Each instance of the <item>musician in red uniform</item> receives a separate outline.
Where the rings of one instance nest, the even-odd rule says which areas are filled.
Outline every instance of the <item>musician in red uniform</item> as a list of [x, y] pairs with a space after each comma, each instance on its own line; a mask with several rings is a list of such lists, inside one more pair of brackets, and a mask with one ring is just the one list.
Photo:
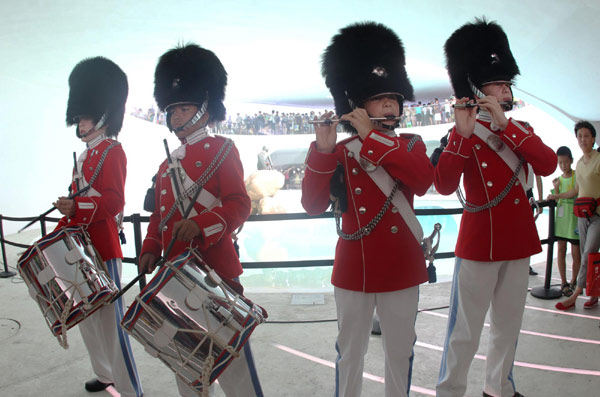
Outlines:
[[[140, 269], [152, 273], [161, 254], [174, 236], [176, 240], [167, 258], [172, 261], [190, 247], [196, 247], [202, 254], [207, 263], [222, 277], [236, 281], [243, 270], [234, 247], [231, 235], [250, 215], [251, 203], [245, 189], [243, 170], [238, 151], [230, 139], [209, 134], [207, 127], [210, 123], [225, 120], [225, 108], [223, 104], [227, 75], [221, 63], [214, 53], [195, 44], [175, 48], [162, 55], [156, 68], [154, 96], [160, 109], [167, 112], [167, 126], [181, 140], [181, 146], [171, 153], [171, 165], [165, 160], [160, 166], [155, 179], [154, 194], [154, 205], [140, 259]], [[246, 342], [239, 358], [234, 360], [219, 378], [219, 384], [227, 396], [262, 396], [262, 391], [255, 367], [249, 343]], [[187, 219], [182, 216], [192, 199], [194, 186], [202, 189]], [[180, 394], [186, 396], [196, 396], [195, 392], [177, 377], [177, 382]]]
[[[455, 252], [456, 262], [453, 279], [447, 332], [437, 388], [438, 397], [465, 395], [469, 367], [477, 349], [486, 313], [491, 304], [490, 319], [491, 324], [486, 363], [486, 375], [483, 390], [483, 396], [522, 396], [516, 392], [512, 370], [528, 285], [528, 273], [530, 256], [542, 251], [530, 205], [525, 190], [528, 180], [536, 176], [527, 170], [530, 163], [535, 174], [545, 176], [552, 174], [556, 167], [556, 157], [552, 149], [545, 145], [528, 123], [508, 118], [503, 113], [512, 106], [512, 83], [519, 70], [510, 50], [507, 37], [499, 25], [479, 19], [472, 23], [467, 23], [452, 34], [445, 45], [448, 70], [457, 100], [455, 108], [455, 126], [451, 132], [446, 146], [435, 169], [435, 187], [439, 193], [447, 195], [456, 192], [464, 208]], [[463, 177], [464, 195], [458, 185]], [[473, 107], [463, 107], [467, 104], [478, 104]]]
[[[322, 71], [334, 99], [336, 111], [343, 121], [342, 126], [355, 135], [337, 143], [336, 128], [339, 122], [315, 124], [316, 140], [310, 146], [302, 188], [302, 203], [308, 214], [315, 215], [326, 211], [333, 196], [339, 236], [332, 275], [337, 309], [339, 331], [336, 346], [338, 357], [336, 361], [336, 396], [359, 395], [361, 391], [364, 356], [367, 350], [375, 307], [380, 320], [385, 358], [385, 396], [404, 396], [409, 394], [414, 344], [416, 340], [414, 325], [417, 313], [418, 286], [427, 280], [427, 272], [421, 247], [422, 231], [413, 211], [413, 195], [424, 195], [432, 183], [433, 170], [420, 137], [408, 134], [396, 135], [397, 120], [374, 122], [369, 118], [400, 118], [403, 99], [413, 99], [413, 90], [405, 71], [404, 50], [400, 40], [393, 31], [383, 25], [369, 22], [351, 25], [341, 30], [324, 53]], [[331, 111], [323, 116], [331, 117]]]
[[[60, 197], [54, 204], [64, 216], [56, 228], [75, 225], [82, 226], [89, 233], [92, 243], [107, 266], [110, 277], [119, 289], [123, 255], [119, 239], [119, 227], [125, 202], [124, 191], [126, 172], [126, 156], [119, 142], [115, 140], [122, 127], [128, 90], [127, 76], [114, 62], [102, 57], [84, 59], [74, 68], [69, 78], [70, 89], [66, 117], [67, 126], [77, 125], [77, 135], [88, 147], [79, 157], [74, 171], [72, 187], [73, 193], [87, 188], [86, 192], [74, 198]], [[143, 394], [128, 336], [120, 326], [123, 313], [123, 303], [121, 297], [114, 303], [103, 307], [79, 324], [79, 328], [90, 357], [96, 378], [85, 383], [85, 390], [92, 392], [100, 391], [113, 384], [121, 396], [139, 396]]]

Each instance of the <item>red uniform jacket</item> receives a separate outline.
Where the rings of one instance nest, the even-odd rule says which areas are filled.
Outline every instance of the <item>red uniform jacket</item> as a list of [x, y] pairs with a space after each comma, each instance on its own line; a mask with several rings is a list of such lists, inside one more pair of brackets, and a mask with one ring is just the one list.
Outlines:
[[[209, 266], [222, 276], [231, 279], [239, 276], [242, 272], [242, 268], [234, 248], [231, 235], [249, 216], [251, 208], [250, 199], [246, 191], [243, 176], [243, 169], [237, 149], [233, 146], [228, 155], [211, 179], [204, 186], [204, 190], [219, 200], [220, 204], [210, 208], [197, 201], [194, 206], [197, 215], [190, 218], [200, 227], [202, 236], [192, 241], [191, 246], [198, 248]], [[182, 219], [182, 213], [177, 209], [166, 225], [166, 229], [162, 231], [158, 230], [161, 220], [167, 215], [175, 200], [172, 183], [167, 170], [168, 165], [166, 160], [160, 165], [155, 184], [155, 209], [150, 218], [150, 222], [143, 245], [141, 254], [149, 252], [159, 257], [170, 242], [174, 223]], [[196, 181], [214, 158], [226, 141], [224, 137], [204, 135], [203, 138], [193, 144], [185, 144], [173, 153], [173, 161], [182, 155], [178, 151], [185, 150], [185, 156], [181, 160], [181, 165], [191, 180]], [[185, 251], [190, 246], [189, 242], [176, 241], [168, 259], [174, 259]]]
[[[506, 196], [497, 206], [475, 213], [464, 211], [462, 217], [455, 253], [457, 257], [478, 261], [497, 261], [514, 260], [528, 257], [541, 251], [541, 246], [530, 206], [523, 187], [517, 180]], [[440, 194], [448, 195], [455, 192], [459, 185], [462, 174], [466, 200], [475, 205], [483, 205], [498, 195], [508, 184], [513, 172], [493, 149], [474, 134], [468, 140], [458, 134], [455, 127], [450, 134], [448, 143], [435, 169], [435, 187]], [[553, 173], [557, 165], [557, 159], [553, 150], [544, 144], [527, 123], [510, 119], [506, 130], [495, 132], [512, 151], [531, 165], [536, 175], [547, 176]], [[478, 120], [477, 121], [490, 130], [490, 123]], [[527, 163], [522, 166], [527, 174]]]
[[[90, 190], [80, 196], [75, 197], [75, 215], [69, 218], [64, 217], [60, 220], [56, 229], [66, 226], [81, 225], [87, 230], [94, 246], [98, 251], [101, 257], [105, 261], [115, 258], [123, 258], [118, 234], [119, 232], [115, 217], [123, 210], [125, 202], [124, 193], [126, 174], [126, 157], [121, 145], [117, 145], [110, 149], [99, 173]], [[85, 179], [85, 186], [90, 181], [105, 149], [116, 141], [109, 139], [105, 139], [86, 150], [82, 168], [83, 175]], [[77, 192], [77, 187], [75, 181], [72, 182], [72, 192]]]
[[[397, 210], [391, 206], [371, 233], [359, 240], [351, 241], [338, 238], [331, 284], [341, 288], [365, 292], [387, 292], [412, 287], [427, 281], [427, 275], [423, 252], [419, 244]], [[352, 233], [364, 226], [381, 210], [386, 198], [376, 185], [345, 146], [348, 141], [360, 138], [355, 136], [337, 144], [333, 154], [319, 153], [312, 142], [306, 162], [307, 166], [302, 185], [302, 204], [309, 215], [321, 214], [329, 207], [330, 189], [330, 180], [338, 164], [343, 165], [348, 199], [348, 210], [342, 214], [342, 230], [346, 233]], [[409, 152], [407, 144], [413, 136], [408, 134], [397, 137], [390, 137], [373, 129], [364, 141], [360, 153], [361, 158], [374, 165], [383, 167], [390, 176], [402, 182], [401, 189], [412, 207], [414, 194], [423, 195], [432, 184], [433, 169], [426, 155], [425, 145], [419, 140]]]

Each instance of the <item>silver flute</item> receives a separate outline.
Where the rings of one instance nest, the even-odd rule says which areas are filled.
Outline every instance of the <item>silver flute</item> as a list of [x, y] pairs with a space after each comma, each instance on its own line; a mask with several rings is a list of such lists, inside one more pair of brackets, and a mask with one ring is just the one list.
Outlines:
[[[479, 106], [479, 104], [477, 103], [459, 103], [461, 104], [456, 104], [452, 105], [454, 109], [470, 108]], [[509, 107], [513, 105], [513, 101], [503, 101], [498, 103], [500, 104], [499, 105], [503, 107]]]
[[[334, 119], [319, 119], [315, 120], [309, 120], [308, 123], [311, 124], [331, 124], [335, 122], [339, 122], [343, 123], [345, 122], [349, 122], [348, 120]], [[388, 117], [371, 117], [370, 120], [373, 121], [397, 121], [401, 120], [401, 116], [390, 116]]]

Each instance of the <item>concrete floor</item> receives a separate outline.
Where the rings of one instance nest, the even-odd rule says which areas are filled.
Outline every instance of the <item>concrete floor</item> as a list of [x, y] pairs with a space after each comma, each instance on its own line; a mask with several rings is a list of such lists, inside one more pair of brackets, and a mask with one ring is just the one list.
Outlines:
[[[318, 295], [275, 293], [247, 293], [248, 297], [268, 310], [270, 321], [257, 327], [251, 339], [260, 378], [266, 396], [332, 396], [334, 388], [334, 363], [336, 356], [334, 347], [337, 330], [335, 306], [332, 292]], [[578, 301], [576, 309], [567, 313], [554, 310], [555, 300], [540, 300], [528, 294], [522, 329], [513, 373], [518, 391], [526, 396], [600, 396], [600, 307], [583, 311], [583, 298]], [[0, 396], [87, 396], [82, 384], [94, 376], [78, 330], [72, 329], [68, 334], [70, 349], [61, 348], [49, 331], [37, 305], [31, 298], [24, 283], [17, 277], [0, 279]], [[419, 305], [420, 311], [416, 325], [418, 339], [415, 350], [411, 395], [434, 395], [446, 328], [450, 283], [422, 285]], [[173, 373], [158, 360], [146, 353], [140, 344], [131, 340], [146, 397], [177, 396]], [[379, 337], [373, 335], [365, 361], [363, 396], [383, 396], [383, 354]], [[474, 358], [470, 371], [466, 396], [481, 396], [484, 373], [484, 358]], [[483, 331], [478, 355], [485, 356], [489, 327]], [[18, 250], [9, 247], [8, 265], [15, 266]], [[542, 285], [544, 280], [541, 276], [530, 276], [530, 287]], [[126, 294], [125, 302], [131, 303], [137, 293], [134, 288]], [[94, 394], [99, 397], [118, 394], [108, 391]], [[308, 304], [292, 304], [292, 299], [307, 300]], [[323, 298], [323, 304], [311, 304], [312, 298]], [[538, 264], [533, 266], [543, 274], [545, 264]], [[215, 395], [224, 396], [219, 389]], [[554, 285], [561, 280], [553, 279]]]

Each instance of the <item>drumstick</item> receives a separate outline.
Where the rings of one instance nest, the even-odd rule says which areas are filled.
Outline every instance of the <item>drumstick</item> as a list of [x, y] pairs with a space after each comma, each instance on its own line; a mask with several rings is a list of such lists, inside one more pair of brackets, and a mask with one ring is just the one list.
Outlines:
[[[56, 207], [52, 207], [52, 208], [48, 210], [33, 220], [18, 231], [18, 233], [19, 233], [26, 229], [39, 220], [52, 212], [56, 209]], [[78, 172], [77, 171], [77, 161], [76, 152], [73, 152], [74, 168], [74, 173]], [[76, 181], [78, 193], [68, 197], [69, 199], [74, 197], [79, 194], [83, 193], [85, 190], [80, 192], [79, 189], [79, 179], [76, 180]], [[71, 190], [71, 186], [69, 186], [69, 190]]]
[[[52, 212], [57, 208], [53, 206], [53, 207], [37, 217], [22, 228], [17, 232], [19, 233], [26, 229], [38, 221], [43, 217], [44, 217]], [[89, 185], [84, 188], [72, 194], [67, 197], [68, 199], [72, 199], [82, 194], [88, 190], [89, 190]]]
[[[113, 297], [109, 303], [113, 303], [118, 299], [143, 277], [147, 273], [141, 272], [130, 282], [124, 287]], [[173, 235], [164, 253], [163, 257], [159, 258], [156, 267], [160, 268], [167, 260], [176, 240], [177, 235]], [[193, 208], [194, 204], [198, 198], [202, 188], [199, 188], [195, 193], [191, 201], [185, 210], [184, 214], [182, 219], [187, 219], [190, 213]]]

